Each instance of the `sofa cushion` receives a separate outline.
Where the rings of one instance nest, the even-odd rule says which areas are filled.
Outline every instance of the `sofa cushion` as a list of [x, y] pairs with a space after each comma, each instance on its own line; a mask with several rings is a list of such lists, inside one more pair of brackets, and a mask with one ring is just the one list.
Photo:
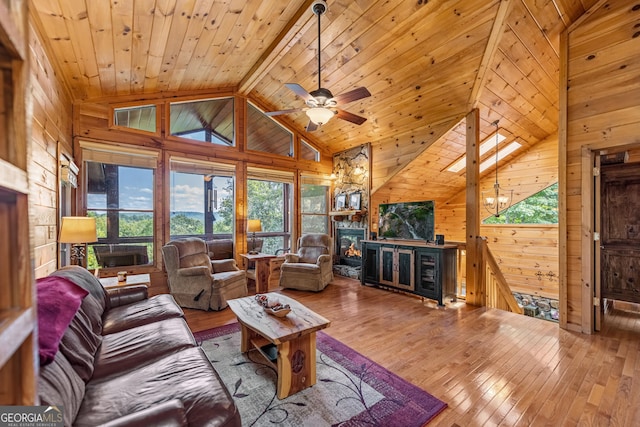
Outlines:
[[73, 425], [80, 427], [92, 427], [123, 416], [175, 399], [182, 401], [187, 415], [189, 426], [228, 425], [240, 425], [240, 417], [236, 407], [229, 393], [203, 352], [199, 347], [194, 347], [170, 355], [119, 376], [111, 375], [108, 381], [92, 381], [86, 385], [85, 398]]
[[77, 375], [63, 354], [58, 351], [52, 363], [40, 368], [38, 379], [38, 393], [40, 401], [40, 405], [64, 405], [64, 426], [71, 426], [82, 403], [85, 390], [85, 384], [81, 378]]
[[100, 350], [96, 356], [95, 369], [92, 381], [111, 375], [120, 375], [132, 369], [136, 369], [167, 355], [187, 348], [194, 347], [196, 343], [185, 321], [179, 317], [151, 323], [104, 336]]
[[85, 268], [78, 266], [66, 266], [54, 272], [50, 276], [64, 277], [70, 280], [77, 285], [88, 291], [96, 300], [99, 304], [103, 312], [106, 309], [107, 305], [106, 291], [98, 279]]
[[232, 271], [221, 272], [217, 273], [212, 276], [212, 286], [215, 290], [215, 288], [222, 288], [228, 286], [233, 283], [239, 281], [246, 281], [246, 274], [244, 270], [236, 270]]
[[168, 294], [160, 294], [144, 300], [110, 309], [104, 316], [102, 334], [105, 335], [164, 319], [183, 317], [184, 313], [180, 307], [175, 303], [174, 298]]
[[211, 260], [215, 260], [230, 259], [234, 257], [233, 250], [233, 240], [229, 239], [215, 239], [206, 241], [208, 251], [208, 255]]
[[93, 371], [95, 355], [102, 341], [102, 321], [99, 316], [100, 310], [99, 305], [95, 299], [89, 294], [83, 301], [81, 306], [65, 333], [60, 343], [60, 350], [65, 356], [78, 375], [86, 382], [91, 378]]
[[63, 277], [48, 276], [37, 280], [38, 337], [40, 365], [43, 366], [53, 361], [58, 350], [61, 339], [79, 309], [83, 298], [89, 293], [71, 281]]
[[175, 399], [156, 405], [135, 413], [114, 420], [101, 425], [100, 427], [136, 427], [143, 426], [164, 427], [187, 426], [188, 424], [184, 407], [181, 401], [177, 399]]
[[169, 243], [177, 248], [179, 256], [179, 268], [185, 268], [199, 266], [207, 266], [211, 272], [210, 261], [206, 244], [202, 239], [196, 238], [187, 238], [173, 241]]

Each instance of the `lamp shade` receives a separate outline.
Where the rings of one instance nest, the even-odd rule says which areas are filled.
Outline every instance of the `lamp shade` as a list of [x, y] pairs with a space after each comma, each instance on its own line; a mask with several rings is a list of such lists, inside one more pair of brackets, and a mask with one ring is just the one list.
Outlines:
[[261, 220], [257, 219], [249, 219], [248, 222], [247, 232], [260, 232], [262, 231], [261, 224]]
[[315, 108], [310, 108], [305, 112], [311, 121], [319, 126], [327, 123], [334, 115], [333, 111], [323, 107], [313, 107]]
[[88, 243], [97, 241], [96, 222], [95, 218], [89, 217], [63, 217], [60, 230], [59, 241], [61, 243]]

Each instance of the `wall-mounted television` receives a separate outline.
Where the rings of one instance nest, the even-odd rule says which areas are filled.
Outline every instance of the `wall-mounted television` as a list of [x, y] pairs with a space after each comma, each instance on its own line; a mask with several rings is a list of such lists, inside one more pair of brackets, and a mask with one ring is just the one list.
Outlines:
[[435, 207], [435, 201], [420, 201], [418, 202], [412, 202], [381, 204], [379, 206], [378, 236], [381, 238], [392, 239], [410, 239], [430, 241], [434, 241]]

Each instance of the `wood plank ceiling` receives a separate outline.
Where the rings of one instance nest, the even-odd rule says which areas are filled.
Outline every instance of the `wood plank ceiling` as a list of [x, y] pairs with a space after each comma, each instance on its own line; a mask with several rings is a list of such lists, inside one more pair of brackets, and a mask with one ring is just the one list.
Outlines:
[[[515, 139], [526, 149], [558, 132], [559, 34], [599, 0], [425, 0], [403, 1], [371, 0], [327, 0], [329, 10], [322, 18], [322, 86], [337, 94], [365, 85], [373, 96], [343, 107], [368, 119], [361, 127], [335, 118], [316, 132], [305, 135], [306, 116], [303, 112], [277, 118], [304, 135], [307, 140], [333, 153], [369, 142], [373, 148], [373, 190], [381, 188], [411, 163], [434, 166], [406, 169], [422, 175], [416, 185], [426, 182], [443, 183], [449, 191], [435, 199], [441, 201], [464, 188], [464, 174], [447, 172], [446, 167], [465, 153], [464, 128], [460, 122], [474, 106], [480, 109], [482, 139], [495, 131], [491, 123], [498, 119], [507, 144]], [[303, 100], [283, 86], [289, 82], [298, 83], [309, 91], [317, 89], [317, 19], [310, 9], [312, 0], [296, 1], [272, 0], [31, 0], [32, 11], [75, 101], [90, 101], [113, 97], [161, 92], [232, 88], [266, 110], [303, 107]]]

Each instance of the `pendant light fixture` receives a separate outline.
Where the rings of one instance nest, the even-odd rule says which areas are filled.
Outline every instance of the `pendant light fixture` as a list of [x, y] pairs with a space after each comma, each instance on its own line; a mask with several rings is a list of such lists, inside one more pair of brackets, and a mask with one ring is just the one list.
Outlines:
[[498, 166], [499, 154], [498, 147], [499, 141], [498, 126], [499, 120], [497, 120], [491, 124], [496, 126], [496, 130], [495, 135], [496, 139], [495, 148], [495, 154], [496, 158], [495, 163], [495, 175], [494, 192], [485, 197], [484, 193], [482, 191], [483, 203], [488, 212], [495, 216], [496, 218], [500, 217], [500, 213], [510, 207], [513, 199], [513, 190], [509, 190], [501, 189], [498, 179]]

